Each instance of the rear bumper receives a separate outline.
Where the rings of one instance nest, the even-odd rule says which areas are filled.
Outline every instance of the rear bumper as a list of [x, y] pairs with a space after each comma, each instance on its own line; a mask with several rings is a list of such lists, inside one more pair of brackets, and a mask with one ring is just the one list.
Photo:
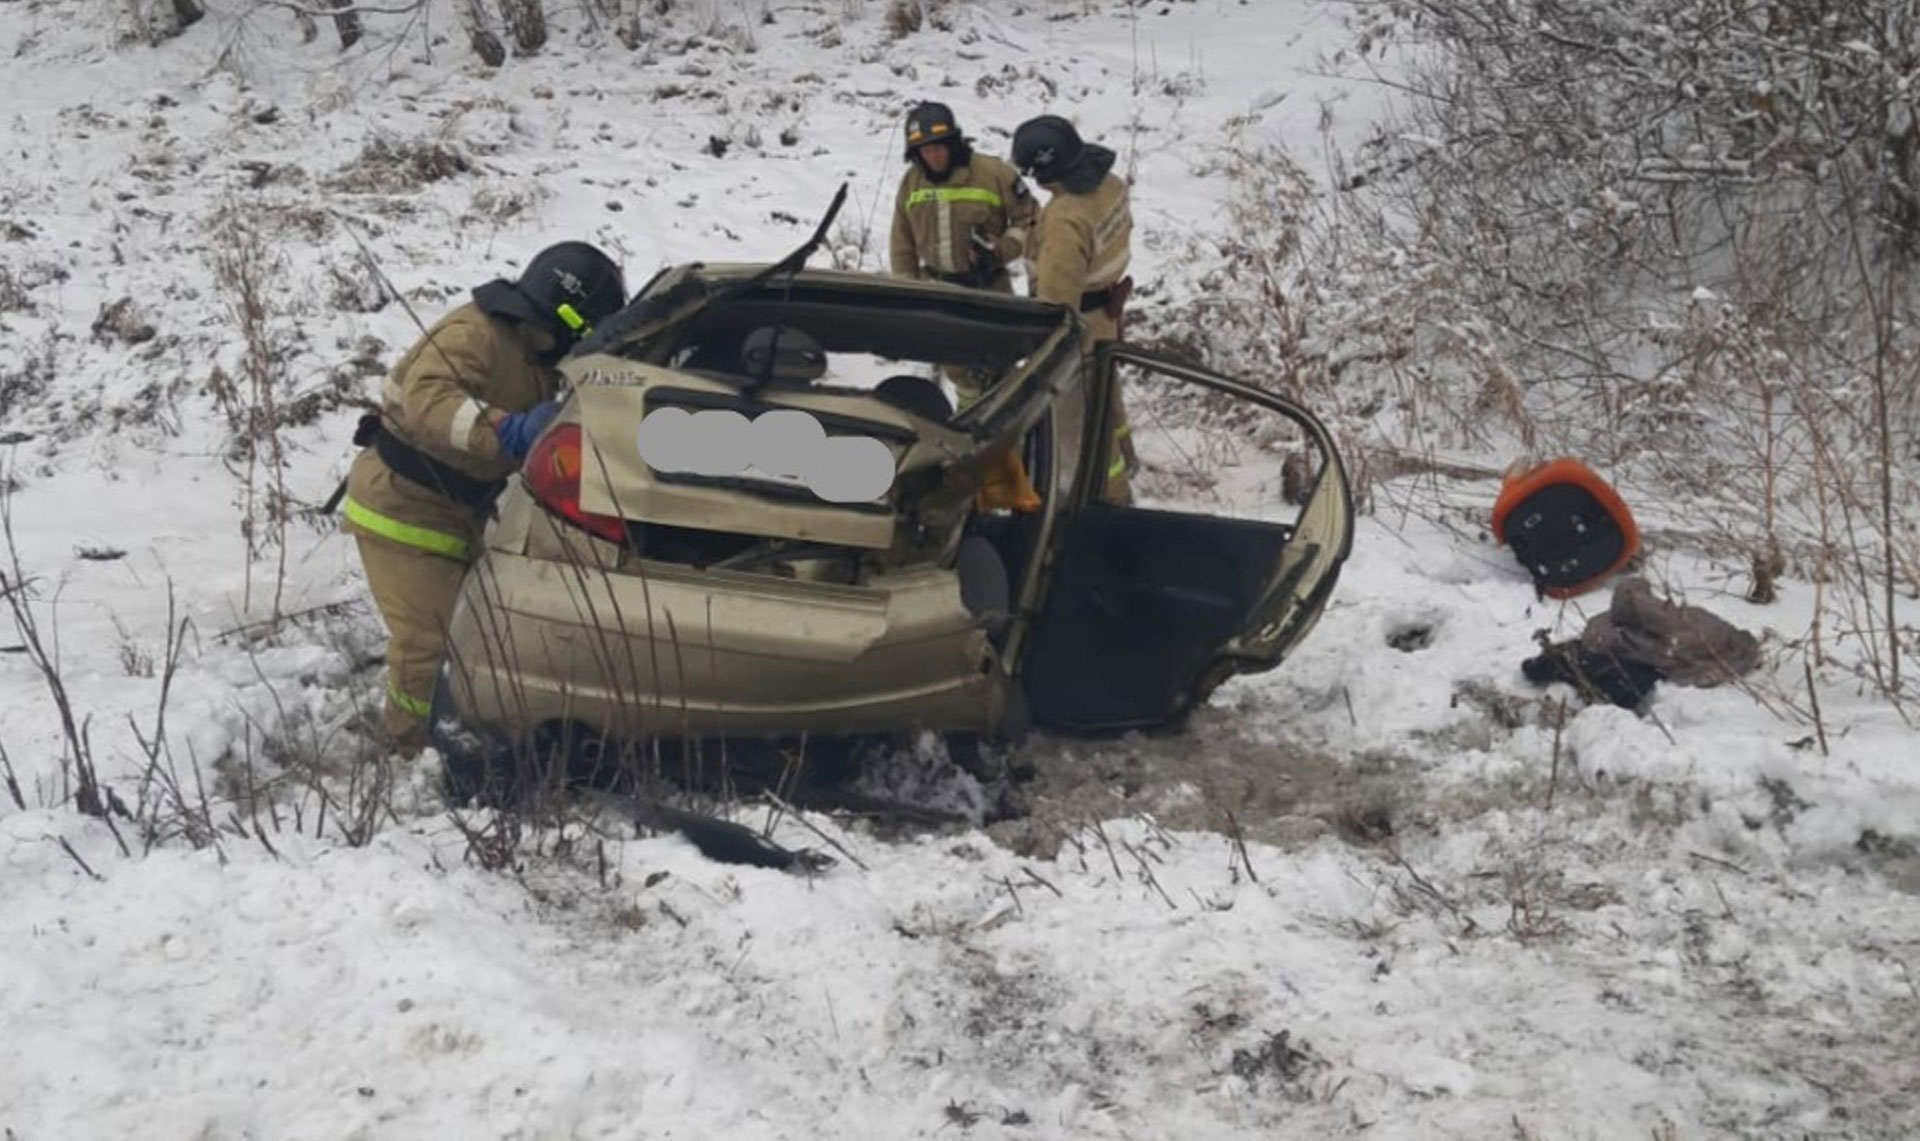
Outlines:
[[462, 733], [496, 747], [554, 722], [583, 724], [622, 737], [699, 737], [869, 734], [919, 730], [1000, 732], [1010, 690], [986, 635], [965, 609], [953, 573], [924, 569], [861, 588], [650, 564], [644, 574], [613, 574], [494, 549], [468, 575], [454, 614], [433, 717], [437, 734], [444, 720], [450, 741]]

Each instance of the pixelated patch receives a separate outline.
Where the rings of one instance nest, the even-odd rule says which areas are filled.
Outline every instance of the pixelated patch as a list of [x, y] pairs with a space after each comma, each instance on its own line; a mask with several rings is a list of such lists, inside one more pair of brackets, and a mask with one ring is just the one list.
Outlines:
[[892, 450], [879, 439], [855, 435], [828, 435], [820, 421], [802, 409], [776, 409], [751, 418], [730, 410], [687, 411], [669, 407], [648, 412], [635, 439], [642, 460], [657, 471], [711, 477], [731, 477], [807, 487], [817, 497], [830, 503], [869, 503], [888, 493], [893, 484], [897, 465]]

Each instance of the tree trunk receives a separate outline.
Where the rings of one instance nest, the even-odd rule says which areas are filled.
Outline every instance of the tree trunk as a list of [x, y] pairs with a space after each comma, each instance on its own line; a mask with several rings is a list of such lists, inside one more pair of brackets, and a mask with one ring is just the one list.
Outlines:
[[642, 42], [640, 12], [641, 0], [609, 0], [609, 14], [614, 26], [615, 35], [628, 50], [637, 50]]
[[361, 39], [363, 31], [360, 15], [354, 8], [355, 0], [329, 0], [329, 7], [336, 10], [334, 21], [342, 50], [350, 48]]
[[471, 47], [480, 58], [490, 67], [498, 67], [505, 61], [505, 47], [487, 26], [486, 12], [480, 0], [467, 0], [462, 12]]
[[539, 50], [547, 42], [548, 35], [542, 0], [501, 0], [502, 12], [509, 29], [521, 54], [530, 54]]

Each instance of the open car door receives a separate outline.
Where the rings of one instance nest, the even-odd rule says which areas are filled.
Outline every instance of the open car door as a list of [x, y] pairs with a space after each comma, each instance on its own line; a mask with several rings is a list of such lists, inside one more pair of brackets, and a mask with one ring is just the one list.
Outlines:
[[[1330, 435], [1307, 409], [1281, 395], [1151, 352], [1103, 342], [1093, 360], [1083, 422], [1075, 400], [1062, 403], [1061, 454], [1074, 468], [1061, 473], [1070, 513], [1051, 541], [1051, 562], [1027, 638], [1022, 671], [1032, 724], [1074, 732], [1120, 731], [1177, 722], [1230, 676], [1275, 668], [1315, 625], [1351, 549], [1353, 512], [1348, 476]], [[1075, 430], [1067, 421], [1100, 424], [1098, 431]]]

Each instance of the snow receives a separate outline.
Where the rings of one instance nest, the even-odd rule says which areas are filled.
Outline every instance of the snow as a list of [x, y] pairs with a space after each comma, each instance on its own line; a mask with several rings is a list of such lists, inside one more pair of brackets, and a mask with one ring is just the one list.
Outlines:
[[[1383, 92], [1320, 67], [1340, 35], [1339, 8], [1297, 3], [948, 3], [952, 28], [890, 39], [881, 2], [644, 5], [642, 49], [631, 54], [566, 9], [548, 50], [491, 72], [467, 55], [446, 5], [421, 27], [372, 16], [369, 41], [342, 56], [328, 30], [302, 46], [285, 11], [222, 2], [178, 40], [116, 44], [121, 14], [65, 0], [0, 3], [7, 170], [0, 183], [0, 300], [17, 283], [27, 305], [0, 305], [0, 415], [18, 572], [106, 782], [132, 803], [158, 718], [188, 799], [202, 771], [224, 828], [212, 846], [144, 838], [74, 811], [50, 688], [23, 652], [0, 654], [0, 737], [26, 806], [0, 799], [0, 1128], [8, 1138], [821, 1137], [1903, 1138], [1920, 1135], [1920, 778], [1909, 715], [1878, 694], [1861, 638], [1829, 629], [1813, 715], [1802, 665], [1815, 588], [1789, 581], [1769, 607], [1744, 601], [1729, 569], [1694, 551], [1654, 549], [1653, 580], [1766, 639], [1768, 664], [1738, 687], [1658, 690], [1648, 718], [1529, 687], [1518, 671], [1538, 629], [1570, 638], [1605, 596], [1546, 604], [1480, 529], [1491, 485], [1459, 484], [1444, 521], [1392, 505], [1366, 518], [1322, 625], [1280, 671], [1227, 684], [1181, 737], [1041, 744], [1042, 790], [1087, 811], [1053, 823], [895, 836], [825, 816], [779, 817], [774, 838], [839, 857], [815, 877], [715, 865], [682, 841], [618, 826], [529, 838], [510, 868], [486, 868], [435, 795], [431, 761], [398, 771], [393, 813], [366, 836], [297, 777], [297, 756], [351, 757], [354, 719], [378, 704], [381, 634], [345, 536], [301, 517], [288, 524], [279, 607], [306, 617], [273, 632], [278, 549], [248, 557], [249, 475], [210, 376], [242, 377], [243, 336], [214, 262], [224, 217], [260, 227], [285, 391], [330, 397], [286, 436], [288, 495], [317, 507], [346, 470], [353, 405], [377, 390], [378, 372], [334, 376], [371, 336], [385, 362], [462, 291], [564, 235], [605, 242], [637, 283], [675, 261], [777, 257], [802, 239], [843, 179], [851, 188], [831, 257], [880, 269], [904, 105], [937, 96], [997, 154], [1022, 117], [1060, 109], [1118, 152], [1137, 183], [1137, 277], [1181, 283], [1193, 243], [1224, 227], [1229, 123], [1284, 142], [1306, 168], [1363, 137]], [[452, 147], [466, 171], [424, 161], [424, 181], [360, 159], [375, 144]], [[104, 307], [128, 296], [155, 335], [131, 341], [93, 328]], [[232, 801], [236, 773], [279, 780], [269, 804]], [[365, 311], [379, 295], [358, 240], [408, 302]], [[1236, 471], [1242, 491], [1275, 478], [1257, 462]], [[187, 623], [168, 682], [169, 620]]]

